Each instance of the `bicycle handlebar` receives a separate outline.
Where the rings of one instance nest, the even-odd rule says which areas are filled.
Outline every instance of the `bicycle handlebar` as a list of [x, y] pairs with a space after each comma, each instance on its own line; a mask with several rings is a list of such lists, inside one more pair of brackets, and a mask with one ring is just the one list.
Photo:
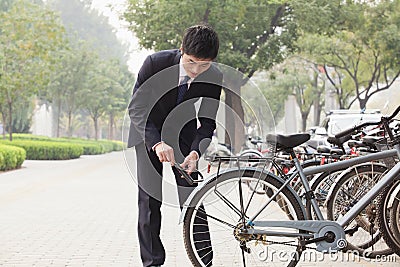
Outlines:
[[376, 121], [378, 122], [369, 122], [363, 123], [359, 125], [357, 125], [353, 127], [343, 131], [336, 134], [335, 133], [335, 138], [337, 139], [341, 138], [345, 136], [347, 136], [358, 130], [368, 126], [377, 125], [381, 124], [381, 121]]
[[343, 131], [336, 134], [335, 133], [335, 138], [339, 139], [340, 138], [349, 135], [358, 130], [368, 126], [378, 125], [382, 123], [384, 121], [389, 121], [393, 119], [400, 111], [400, 106], [398, 106], [394, 112], [388, 117], [382, 116], [381, 120], [376, 122], [368, 122], [360, 124], [348, 129]]

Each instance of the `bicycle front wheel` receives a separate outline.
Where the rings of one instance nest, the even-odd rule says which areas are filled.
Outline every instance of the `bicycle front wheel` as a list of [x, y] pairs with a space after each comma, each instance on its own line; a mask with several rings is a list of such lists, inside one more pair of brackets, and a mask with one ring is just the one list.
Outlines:
[[[251, 169], [227, 172], [213, 179], [197, 192], [184, 218], [184, 242], [189, 257], [194, 266], [296, 266], [302, 251], [299, 238], [295, 237], [252, 235], [241, 235], [244, 223], [254, 215], [255, 215], [282, 185], [281, 181], [273, 175]], [[304, 210], [292, 191], [287, 188], [283, 189], [266, 208], [262, 210], [256, 220], [305, 220]], [[246, 229], [266, 230], [255, 225]], [[292, 229], [284, 229], [291, 233], [300, 231]], [[260, 190], [265, 190], [264, 194], [256, 193]], [[284, 231], [281, 229], [271, 229], [267, 230]]]

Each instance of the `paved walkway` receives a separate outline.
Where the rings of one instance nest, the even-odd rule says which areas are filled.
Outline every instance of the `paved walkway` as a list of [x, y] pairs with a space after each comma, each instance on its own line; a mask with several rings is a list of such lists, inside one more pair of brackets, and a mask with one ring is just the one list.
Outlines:
[[[121, 151], [104, 155], [94, 156], [84, 156], [79, 159], [66, 161], [26, 161], [21, 169], [0, 174], [0, 266], [141, 266], [136, 231], [137, 208], [136, 203], [136, 186], [125, 166]], [[164, 204], [162, 235], [167, 252], [166, 266], [191, 266], [185, 253], [182, 240], [182, 227], [178, 225], [179, 209]], [[347, 262], [346, 266], [400, 266], [400, 259], [396, 257], [397, 263]], [[326, 260], [322, 263], [302, 263], [297, 266], [338, 266], [344, 263]]]

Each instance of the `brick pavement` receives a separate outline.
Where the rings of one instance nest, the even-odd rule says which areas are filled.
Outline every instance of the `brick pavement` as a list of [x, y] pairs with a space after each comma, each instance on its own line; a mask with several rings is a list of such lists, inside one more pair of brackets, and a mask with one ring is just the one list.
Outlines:
[[[79, 159], [67, 161], [26, 161], [21, 169], [0, 174], [0, 266], [141, 266], [136, 231], [136, 187], [125, 166], [121, 151], [104, 155], [84, 156]], [[180, 209], [164, 204], [162, 235], [167, 254], [166, 266], [190, 266], [182, 242], [182, 226], [178, 224]], [[399, 266], [400, 260], [397, 256], [397, 263], [353, 262], [345, 262], [346, 266], [383, 266], [388, 267]], [[344, 263], [325, 260], [324, 262], [310, 263], [302, 262], [297, 266], [340, 266]]]

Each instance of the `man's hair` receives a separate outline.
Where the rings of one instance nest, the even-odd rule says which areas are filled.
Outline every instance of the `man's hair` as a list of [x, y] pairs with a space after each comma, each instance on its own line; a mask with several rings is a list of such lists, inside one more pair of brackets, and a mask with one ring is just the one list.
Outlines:
[[210, 26], [206, 25], [196, 25], [190, 27], [186, 29], [183, 37], [182, 46], [183, 53], [193, 56], [200, 59], [214, 59], [217, 57], [219, 48], [219, 39], [217, 34]]

